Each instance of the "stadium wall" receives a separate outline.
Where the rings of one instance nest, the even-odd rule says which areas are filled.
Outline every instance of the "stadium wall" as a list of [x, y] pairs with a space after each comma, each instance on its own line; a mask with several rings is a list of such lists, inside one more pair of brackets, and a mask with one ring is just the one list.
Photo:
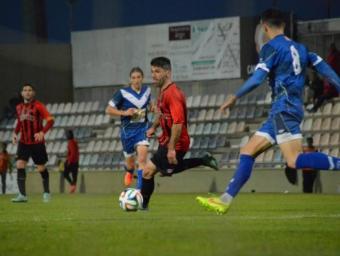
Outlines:
[[71, 58], [71, 49], [69, 44], [13, 44], [11, 45], [0, 45], [0, 65], [1, 87], [1, 92], [0, 111], [8, 104], [9, 99], [17, 96], [24, 81], [28, 81], [35, 85], [37, 92], [37, 98], [44, 102], [58, 102], [73, 101], [72, 73]]
[[[172, 176], [171, 178], [155, 176], [155, 189], [156, 193], [208, 193], [223, 192], [227, 183], [233, 174], [234, 170], [222, 170], [217, 172], [204, 169], [196, 169]], [[242, 192], [291, 193], [301, 193], [302, 189], [302, 181], [301, 172], [299, 172], [299, 186], [292, 186], [287, 180], [283, 171], [273, 170], [266, 170], [255, 170], [249, 182], [243, 187]], [[111, 172], [105, 171], [87, 171], [85, 172], [80, 172], [79, 177], [78, 190], [82, 193], [119, 193], [124, 189], [122, 184], [124, 172], [120, 171], [115, 171]], [[320, 172], [320, 177], [322, 188], [322, 193], [332, 193], [330, 194], [340, 193], [340, 172]], [[27, 180], [27, 189], [28, 193], [41, 193], [42, 190], [40, 173], [35, 172], [29, 172]], [[50, 172], [50, 181], [52, 193], [59, 193], [64, 185], [65, 193], [68, 193], [68, 185], [62, 180], [59, 172]]]

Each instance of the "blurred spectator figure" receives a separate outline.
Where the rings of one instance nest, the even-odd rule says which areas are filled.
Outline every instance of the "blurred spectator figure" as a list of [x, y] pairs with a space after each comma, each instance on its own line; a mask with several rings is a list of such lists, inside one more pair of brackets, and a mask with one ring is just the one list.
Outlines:
[[308, 93], [307, 100], [307, 104], [313, 103], [314, 104], [315, 104], [319, 96], [323, 94], [323, 81], [314, 70], [311, 70], [311, 72], [309, 72], [308, 79], [308, 87], [305, 87], [309, 89], [307, 95]]
[[2, 186], [2, 194], [5, 194], [6, 192], [6, 179], [8, 169], [11, 173], [12, 169], [12, 168], [9, 155], [6, 149], [7, 148], [7, 144], [6, 143], [2, 143], [1, 147], [0, 158], [0, 171]]
[[[310, 169], [302, 169], [303, 188], [303, 192], [306, 193], [321, 193], [322, 191], [321, 183], [320, 179], [320, 175], [318, 170]], [[288, 181], [293, 185], [298, 185], [298, 178], [297, 171], [295, 168], [291, 168], [286, 165], [285, 170], [285, 174]], [[303, 148], [303, 152], [306, 153], [318, 152], [318, 151], [313, 144], [313, 138], [308, 136], [306, 140], [307, 144]]]
[[[66, 136], [68, 141], [67, 152], [67, 158], [64, 165], [64, 177], [68, 182], [70, 185], [70, 193], [74, 193], [76, 190], [77, 178], [78, 174], [79, 162], [79, 150], [77, 141], [74, 138], [73, 132], [72, 130], [68, 130], [67, 132], [66, 130]], [[70, 173], [72, 174], [72, 178], [70, 177]]]
[[[315, 113], [322, 105], [325, 101], [339, 96], [339, 94], [334, 86], [332, 86], [329, 82], [325, 80], [323, 86], [323, 91], [317, 99], [310, 111], [311, 112]], [[340, 74], [340, 53], [337, 49], [335, 43], [330, 44], [329, 52], [327, 58], [328, 63], [339, 76]]]
[[[318, 170], [310, 169], [302, 169], [303, 183], [303, 192], [306, 193], [313, 193], [313, 188], [315, 188], [315, 192], [321, 192], [321, 187], [319, 175], [319, 171]], [[306, 153], [316, 152], [318, 151], [313, 144], [313, 138], [311, 137], [307, 137], [306, 141], [307, 145], [303, 147], [303, 152]]]

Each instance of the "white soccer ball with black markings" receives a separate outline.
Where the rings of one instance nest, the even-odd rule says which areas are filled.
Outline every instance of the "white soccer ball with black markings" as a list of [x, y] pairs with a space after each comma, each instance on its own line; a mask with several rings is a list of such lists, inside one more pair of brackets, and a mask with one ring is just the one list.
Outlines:
[[142, 208], [143, 199], [142, 195], [139, 190], [138, 190], [134, 188], [127, 188], [120, 194], [119, 199], [119, 204], [121, 208], [125, 211], [136, 211], [141, 208]]

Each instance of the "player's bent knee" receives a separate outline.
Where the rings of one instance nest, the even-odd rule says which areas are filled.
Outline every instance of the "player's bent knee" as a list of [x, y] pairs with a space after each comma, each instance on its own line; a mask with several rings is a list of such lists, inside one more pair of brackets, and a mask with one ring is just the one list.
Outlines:
[[289, 160], [287, 161], [287, 165], [289, 168], [296, 169], [296, 161], [294, 160], [295, 161]]
[[37, 170], [38, 172], [42, 172], [46, 169], [45, 165], [37, 165]]
[[16, 163], [16, 168], [19, 169], [25, 169], [26, 167], [26, 162], [22, 160], [18, 160]]

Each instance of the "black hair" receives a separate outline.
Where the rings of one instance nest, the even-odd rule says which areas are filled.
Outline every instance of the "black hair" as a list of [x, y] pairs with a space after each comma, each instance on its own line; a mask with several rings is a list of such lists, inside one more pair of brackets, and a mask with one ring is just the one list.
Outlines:
[[69, 140], [73, 139], [74, 137], [73, 131], [71, 130], [66, 130], [66, 138]]
[[283, 12], [279, 11], [281, 10], [271, 8], [264, 11], [261, 15], [261, 20], [262, 22], [267, 24], [270, 26], [279, 28], [285, 25], [285, 18]]
[[164, 69], [167, 70], [171, 70], [171, 64], [170, 59], [169, 59], [165, 57], [157, 57], [153, 59], [152, 58], [150, 65], [151, 63], [151, 66], [159, 67]]
[[32, 84], [28, 82], [24, 82], [23, 86], [22, 87], [22, 91], [23, 89], [23, 88], [27, 86], [31, 87], [34, 92], [35, 90], [35, 88]]
[[132, 73], [137, 72], [141, 74], [143, 78], [144, 76], [143, 70], [139, 67], [137, 66], [138, 67], [133, 67], [130, 72], [129, 74], [131, 78]]

